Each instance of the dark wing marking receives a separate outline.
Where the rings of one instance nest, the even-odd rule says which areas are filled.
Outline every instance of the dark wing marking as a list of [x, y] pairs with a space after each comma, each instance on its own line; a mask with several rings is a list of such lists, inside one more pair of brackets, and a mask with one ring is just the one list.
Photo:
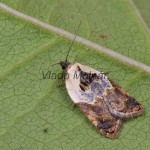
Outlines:
[[100, 73], [98, 76], [96, 73], [91, 73], [91, 72], [89, 73], [85, 72], [80, 69], [80, 82], [79, 86], [81, 90], [85, 92], [86, 91], [90, 92], [88, 91], [90, 90], [95, 94], [93, 95], [100, 96], [104, 93], [106, 89], [110, 89], [111, 87], [111, 85], [108, 79], [105, 79], [105, 77], [102, 73], [100, 77]]
[[126, 120], [140, 115], [144, 112], [144, 108], [136, 99], [131, 96], [122, 88], [116, 84], [116, 83], [109, 79], [109, 80], [111, 83], [113, 87], [113, 89], [111, 90], [107, 90], [107, 95], [105, 96], [105, 100], [108, 106], [109, 110], [111, 113], [112, 114], [119, 117], [119, 118], [126, 119]]
[[97, 98], [96, 103], [94, 104], [89, 104], [82, 102], [76, 104], [83, 112], [94, 125], [98, 128], [101, 133], [110, 138], [116, 138], [118, 135], [120, 131], [120, 129], [122, 125], [122, 120], [110, 114], [110, 113], [105, 102], [102, 98]]

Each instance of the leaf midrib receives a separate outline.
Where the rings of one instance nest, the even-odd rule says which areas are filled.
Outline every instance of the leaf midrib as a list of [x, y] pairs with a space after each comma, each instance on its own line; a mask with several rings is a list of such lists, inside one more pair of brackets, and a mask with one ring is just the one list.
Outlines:
[[[117, 60], [126, 64], [130, 64], [130, 65], [139, 69], [150, 74], [150, 67], [144, 64], [133, 59], [116, 52], [114, 52], [114, 51], [104, 47], [92, 42], [78, 36], [77, 35], [75, 42], [86, 46], [87, 47], [94, 50], [98, 50], [97, 51], [106, 55], [113, 58], [113, 59], [117, 59]], [[36, 19], [32, 17], [19, 12], [1, 3], [0, 4], [0, 9], [7, 13], [16, 17], [27, 22], [35, 25], [43, 29], [45, 29], [51, 32], [53, 32], [58, 35], [66, 38], [70, 40], [73, 40], [75, 35], [73, 34], [58, 28], [42, 22], [37, 19]]]

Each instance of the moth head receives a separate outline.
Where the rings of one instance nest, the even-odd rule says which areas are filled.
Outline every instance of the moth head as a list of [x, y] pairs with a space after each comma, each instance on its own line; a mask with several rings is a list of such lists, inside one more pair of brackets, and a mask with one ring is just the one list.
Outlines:
[[63, 70], [66, 70], [70, 64], [70, 62], [66, 61], [60, 61], [59, 63]]

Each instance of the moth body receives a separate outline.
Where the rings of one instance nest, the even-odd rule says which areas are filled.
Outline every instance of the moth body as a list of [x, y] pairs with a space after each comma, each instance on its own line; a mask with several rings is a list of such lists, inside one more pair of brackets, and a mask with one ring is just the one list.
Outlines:
[[127, 120], [140, 115], [144, 112], [144, 107], [134, 98], [127, 93], [124, 89], [119, 86], [113, 81], [107, 77], [104, 73], [96, 70], [87, 66], [85, 66], [79, 63], [71, 63], [64, 61], [65, 62], [60, 62], [60, 65], [67, 75], [67, 78], [65, 79], [65, 83], [67, 91], [70, 97], [74, 103], [88, 118], [99, 130], [99, 131], [107, 137], [112, 138], [116, 138], [118, 135], [123, 122], [123, 120]]

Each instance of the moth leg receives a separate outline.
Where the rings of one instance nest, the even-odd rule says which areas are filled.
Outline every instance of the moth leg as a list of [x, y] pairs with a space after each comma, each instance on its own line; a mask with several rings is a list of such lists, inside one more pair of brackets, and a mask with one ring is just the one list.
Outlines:
[[56, 86], [60, 87], [64, 86], [64, 81], [60, 81], [58, 85]]
[[111, 72], [108, 70], [109, 71], [105, 71], [101, 72], [102, 74], [107, 75]]
[[58, 87], [61, 87], [65, 85], [65, 72], [63, 72], [63, 76], [60, 80], [59, 85], [58, 83]]
[[58, 87], [66, 86], [65, 85], [65, 79], [64, 78], [59, 80], [61, 81], [59, 82]]
[[93, 123], [91, 128], [93, 128], [91, 129], [95, 128], [95, 126]]
[[77, 107], [77, 106], [74, 102], [73, 107], [75, 110]]

